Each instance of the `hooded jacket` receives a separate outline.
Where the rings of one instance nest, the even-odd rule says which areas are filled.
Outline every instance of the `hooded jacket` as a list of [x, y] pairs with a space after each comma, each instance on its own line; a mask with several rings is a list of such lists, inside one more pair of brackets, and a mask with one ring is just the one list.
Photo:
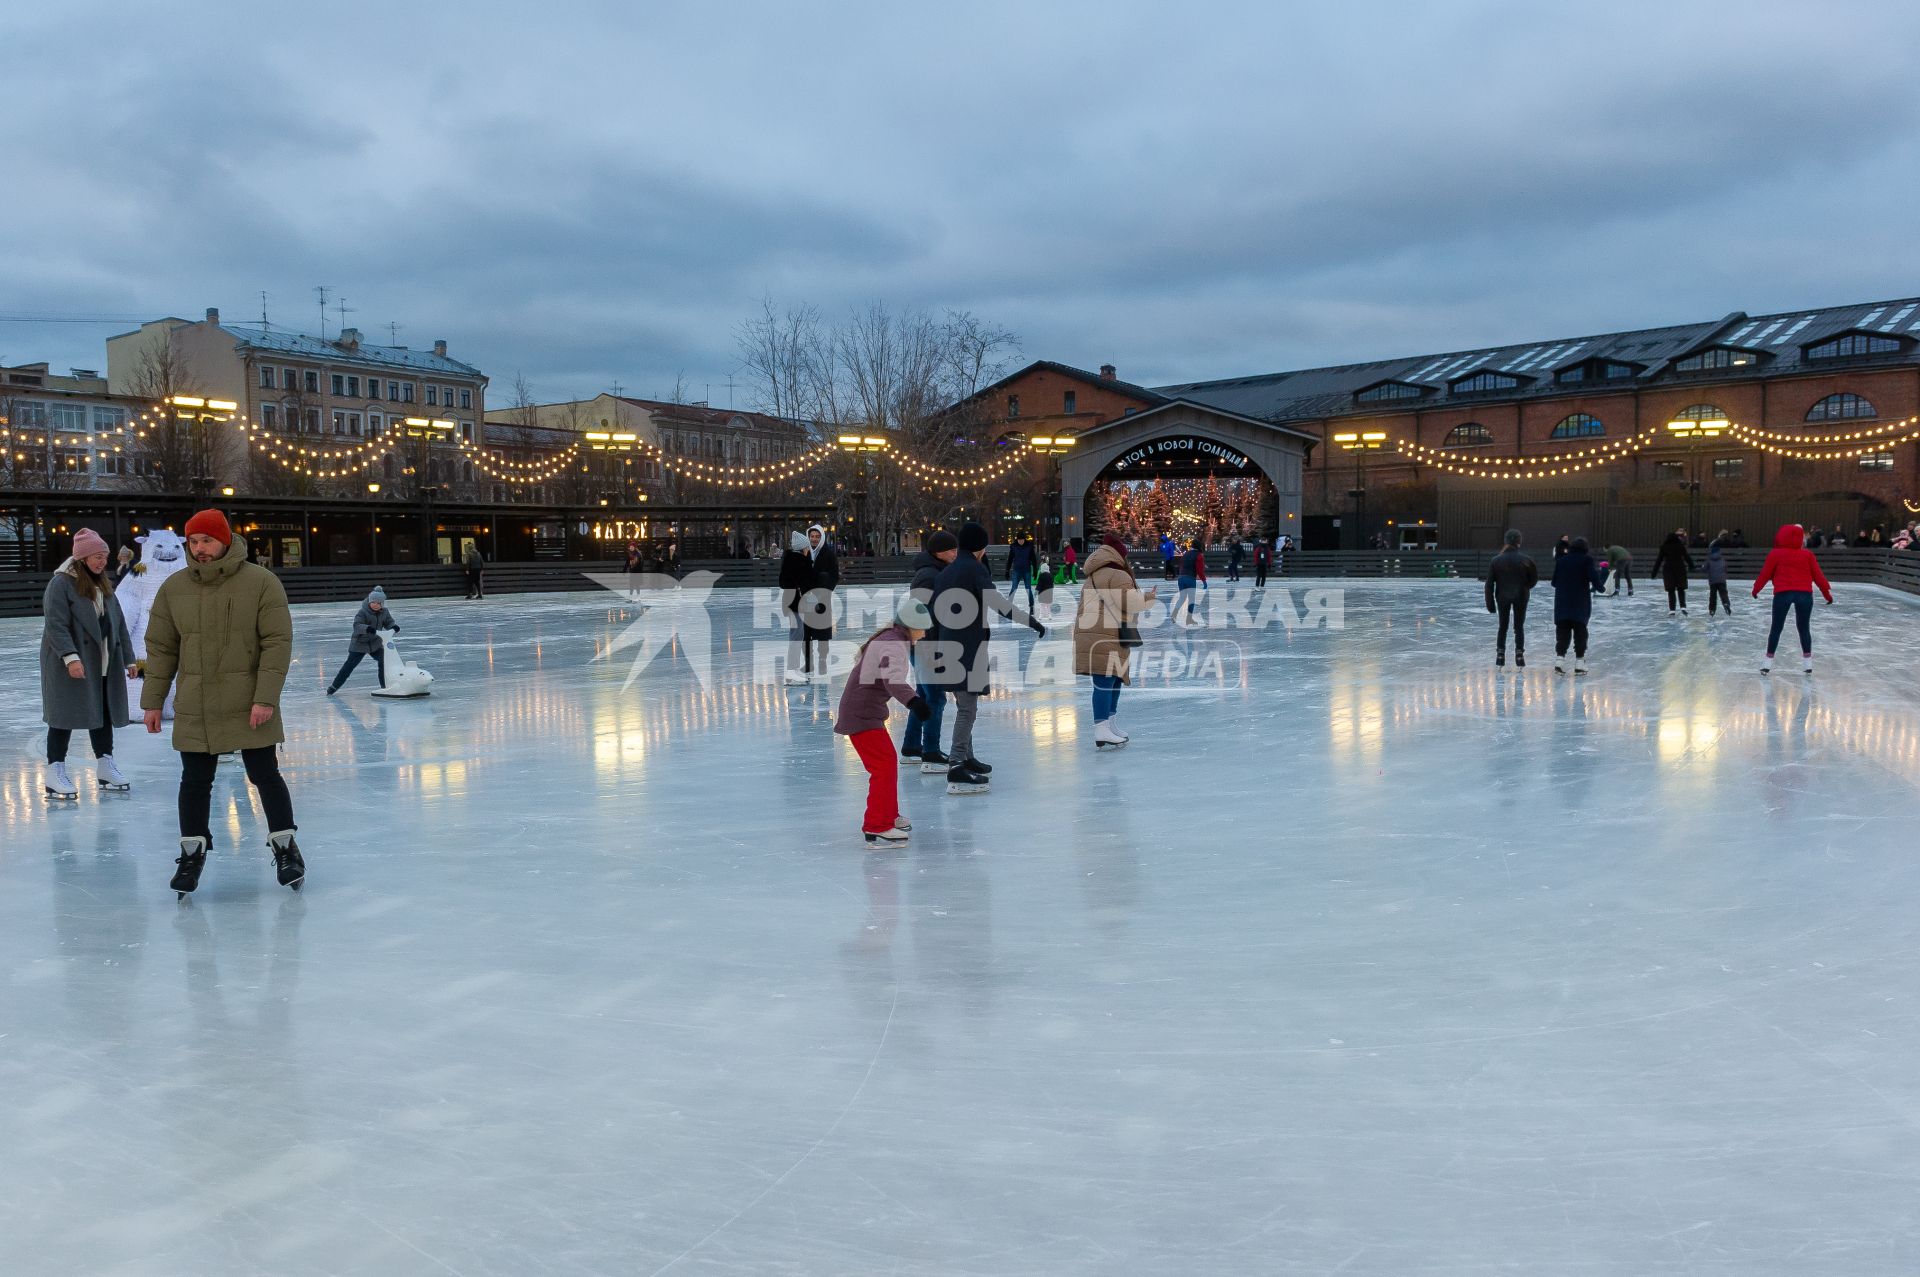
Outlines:
[[1727, 570], [1723, 543], [1717, 538], [1709, 545], [1705, 560], [1706, 579], [1709, 585], [1725, 585], [1727, 581]]
[[912, 683], [910, 654], [911, 636], [903, 626], [896, 623], [876, 633], [862, 645], [843, 691], [835, 720], [834, 733], [850, 736], [866, 730], [884, 729], [888, 722], [890, 698], [907, 705], [918, 694]]
[[1677, 533], [1669, 533], [1659, 548], [1649, 575], [1658, 576], [1667, 589], [1684, 589], [1694, 564], [1686, 546]]
[[962, 690], [984, 696], [990, 694], [989, 664], [985, 647], [991, 636], [988, 614], [993, 611], [1023, 624], [1034, 625], [1033, 618], [999, 592], [985, 564], [972, 554], [962, 551], [952, 564], [944, 566], [935, 579], [932, 609], [936, 626], [930, 660], [924, 672], [927, 685]]
[[812, 590], [832, 591], [839, 585], [840, 579], [837, 556], [825, 529], [822, 525], [815, 524], [808, 527], [809, 534], [818, 531], [820, 535], [820, 544], [811, 550], [812, 580], [808, 588]]
[[1831, 588], [1815, 555], [1804, 547], [1805, 533], [1800, 525], [1789, 524], [1779, 527], [1774, 543], [1752, 588], [1752, 594], [1756, 597], [1770, 580], [1776, 593], [1810, 591], [1817, 586], [1827, 603], [1833, 602]]
[[782, 592], [782, 605], [784, 610], [793, 611], [797, 609], [800, 596], [811, 588], [813, 569], [806, 534], [796, 532], [791, 535], [789, 547], [782, 555], [779, 566], [778, 585]]
[[1551, 582], [1555, 596], [1553, 620], [1584, 623], [1591, 619], [1592, 593], [1603, 584], [1603, 578], [1589, 551], [1570, 547], [1555, 559]]
[[284, 588], [271, 571], [249, 561], [245, 538], [235, 535], [222, 557], [209, 563], [194, 562], [167, 580], [156, 596], [146, 638], [148, 655], [141, 697], [143, 710], [162, 709], [170, 684], [179, 681], [172, 744], [177, 751], [218, 754], [278, 744], [284, 740], [283, 714], [276, 712], [258, 729], [249, 724], [252, 705], [278, 708], [290, 660], [292, 626]]

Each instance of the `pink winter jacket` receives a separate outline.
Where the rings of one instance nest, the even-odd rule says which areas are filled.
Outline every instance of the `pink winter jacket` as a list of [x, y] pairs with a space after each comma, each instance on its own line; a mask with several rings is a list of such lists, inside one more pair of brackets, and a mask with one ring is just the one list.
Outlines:
[[910, 635], [902, 626], [895, 624], [879, 632], [863, 644], [844, 689], [836, 717], [834, 732], [848, 736], [864, 731], [886, 728], [889, 715], [888, 698], [907, 704], [918, 694], [911, 681]]

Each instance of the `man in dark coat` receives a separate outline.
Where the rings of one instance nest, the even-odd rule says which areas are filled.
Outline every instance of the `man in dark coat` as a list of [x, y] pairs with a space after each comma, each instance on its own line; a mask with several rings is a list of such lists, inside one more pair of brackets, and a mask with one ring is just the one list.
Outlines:
[[[917, 693], [927, 704], [930, 713], [924, 718], [909, 714], [901, 749], [901, 758], [920, 761], [924, 772], [929, 767], [944, 771], [949, 765], [948, 756], [940, 749], [941, 733], [947, 696], [944, 689], [927, 677], [916, 643], [913, 660]], [[922, 550], [913, 561], [910, 594], [921, 603], [931, 607], [938, 575], [958, 556], [959, 542], [954, 533], [940, 529], [928, 537]]]
[[808, 683], [811, 669], [811, 645], [807, 643], [801, 612], [804, 597], [812, 584], [813, 572], [809, 541], [806, 534], [797, 531], [791, 534], [789, 546], [781, 558], [778, 576], [782, 611], [791, 616], [792, 640], [784, 680], [791, 685]]
[[1513, 629], [1516, 667], [1524, 667], [1524, 626], [1530, 592], [1538, 582], [1537, 567], [1532, 559], [1520, 551], [1522, 536], [1518, 529], [1506, 532], [1504, 550], [1491, 561], [1485, 583], [1485, 600], [1488, 612], [1498, 612], [1496, 666], [1504, 666], [1507, 635], [1510, 621]]
[[1588, 641], [1588, 623], [1591, 617], [1592, 595], [1601, 583], [1601, 574], [1584, 538], [1574, 538], [1565, 553], [1556, 558], [1551, 581], [1555, 596], [1554, 615], [1556, 630], [1556, 672], [1565, 673], [1565, 657], [1571, 639], [1575, 655], [1575, 674], [1587, 673], [1584, 658]]
[[1023, 536], [1015, 540], [1009, 547], [1008, 564], [1009, 588], [1007, 592], [1009, 598], [1016, 597], [1023, 585], [1027, 593], [1029, 610], [1035, 605], [1033, 577], [1035, 564], [1034, 545], [1031, 538]]
[[1038, 620], [1017, 607], [998, 591], [984, 561], [989, 536], [981, 524], [967, 523], [958, 534], [958, 556], [940, 571], [934, 582], [935, 641], [926, 670], [930, 682], [953, 695], [957, 709], [950, 753], [949, 783], [973, 789], [986, 784], [992, 768], [979, 760], [973, 750], [972, 731], [980, 698], [991, 693], [987, 644], [991, 636], [987, 615], [989, 610], [1028, 626], [1043, 638], [1047, 630]]

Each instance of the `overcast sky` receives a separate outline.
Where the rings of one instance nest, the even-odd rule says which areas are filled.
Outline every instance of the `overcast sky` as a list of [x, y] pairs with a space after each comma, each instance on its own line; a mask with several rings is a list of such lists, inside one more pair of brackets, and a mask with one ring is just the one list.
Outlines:
[[466, 3], [454, 5], [69, 4], [5, 7], [7, 192], [0, 199], [0, 361], [104, 366], [103, 338], [129, 324], [14, 322], [14, 318], [260, 317], [310, 333], [321, 324], [312, 286], [333, 287], [370, 340], [448, 344], [492, 377], [495, 403], [522, 369], [542, 398], [670, 388], [677, 373], [724, 405], [737, 325], [767, 295], [840, 314], [862, 301], [971, 310], [1020, 334], [1024, 352], [1155, 384], [1920, 293], [1913, 210], [1920, 179], [1920, 8], [1872, 2], [1611, 3], [1129, 4]]

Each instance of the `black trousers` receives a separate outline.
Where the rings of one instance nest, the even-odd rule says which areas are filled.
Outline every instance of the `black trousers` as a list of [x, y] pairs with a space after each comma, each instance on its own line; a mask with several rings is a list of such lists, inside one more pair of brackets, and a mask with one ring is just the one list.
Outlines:
[[349, 655], [332, 680], [331, 687], [336, 690], [342, 685], [361, 661], [371, 655], [380, 687], [384, 688], [384, 669], [379, 650], [372, 653], [362, 653], [358, 651], [350, 651]]
[[1268, 563], [1256, 561], [1255, 568], [1255, 584], [1257, 588], [1266, 585], [1268, 574]]
[[1677, 586], [1667, 585], [1666, 590], [1670, 612], [1674, 610], [1676, 606], [1684, 608], [1686, 604], [1686, 585]]
[[467, 572], [468, 598], [483, 598], [482, 577], [482, 569], [468, 568]]
[[[211, 791], [220, 756], [208, 753], [181, 752], [182, 775], [178, 796], [179, 828], [182, 837], [204, 837], [211, 848], [210, 817]], [[270, 834], [296, 829], [288, 788], [278, 770], [276, 746], [263, 746], [241, 751], [244, 768], [262, 803]]]
[[1716, 610], [1716, 604], [1721, 607], [1730, 615], [1732, 611], [1727, 585], [1723, 582], [1710, 584], [1710, 591], [1709, 610], [1712, 615]]
[[[104, 677], [99, 682], [102, 711], [102, 727], [89, 730], [89, 739], [96, 759], [112, 755], [114, 740], [111, 712], [108, 706], [106, 681]], [[47, 763], [66, 762], [73, 730], [49, 727], [47, 737]]]
[[1524, 655], [1524, 625], [1529, 601], [1526, 596], [1511, 600], [1500, 600], [1497, 604], [1498, 617], [1497, 652], [1505, 653], [1509, 626], [1511, 619], [1516, 654]]
[[1568, 650], [1570, 639], [1577, 658], [1584, 658], [1588, 643], [1588, 623], [1583, 621], [1564, 621], [1556, 620], [1556, 655], [1564, 656]]

